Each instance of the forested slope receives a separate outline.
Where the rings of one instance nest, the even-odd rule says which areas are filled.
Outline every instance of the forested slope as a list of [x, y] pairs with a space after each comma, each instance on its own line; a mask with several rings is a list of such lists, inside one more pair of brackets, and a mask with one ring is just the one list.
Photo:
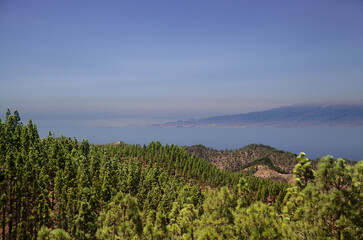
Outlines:
[[220, 170], [205, 160], [191, 155], [179, 146], [169, 145], [162, 146], [159, 142], [152, 142], [147, 146], [122, 144], [92, 145], [86, 140], [79, 142], [75, 139], [63, 137], [56, 138], [51, 134], [46, 138], [40, 139], [36, 126], [30, 120], [27, 125], [23, 125], [17, 112], [12, 115], [8, 110], [4, 123], [0, 119], [0, 215], [1, 219], [0, 236], [4, 239], [234, 239], [298, 239], [314, 237], [340, 239], [344, 237], [359, 240], [362, 236], [362, 195], [363, 166], [361, 162], [352, 167], [346, 165], [343, 159], [336, 160], [328, 157], [321, 160], [320, 168], [314, 174], [310, 169], [310, 163], [305, 157], [300, 156], [300, 164], [295, 168], [296, 182], [294, 186]]
[[276, 171], [283, 173], [292, 173], [295, 166], [298, 162], [296, 158], [297, 156], [294, 154], [273, 148], [269, 146], [260, 144], [250, 144], [240, 149], [234, 150], [217, 150], [206, 147], [202, 145], [197, 145], [189, 147], [186, 147], [186, 151], [195, 156], [203, 158], [217, 166], [218, 168], [227, 170], [231, 172], [239, 172], [244, 169], [254, 165], [263, 164], [270, 165], [270, 167]]
[[[259, 176], [285, 182], [293, 182], [293, 169], [298, 162], [295, 154], [276, 149], [266, 145], [258, 144], [251, 144], [242, 148], [234, 150], [217, 150], [206, 147], [202, 145], [197, 145], [185, 148], [190, 154], [204, 159], [211, 163], [220, 169], [224, 169], [231, 172], [245, 172], [255, 176]], [[312, 163], [315, 168], [317, 163]]]

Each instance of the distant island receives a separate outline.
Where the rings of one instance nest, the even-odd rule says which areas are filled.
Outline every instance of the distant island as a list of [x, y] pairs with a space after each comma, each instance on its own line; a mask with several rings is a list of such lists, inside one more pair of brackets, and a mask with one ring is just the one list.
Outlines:
[[184, 120], [159, 124], [154, 124], [149, 126], [156, 127], [168, 127], [172, 128], [181, 127], [259, 127], [363, 127], [363, 104], [333, 104], [303, 104], [287, 106], [272, 109], [263, 111], [253, 112], [243, 114], [225, 115], [205, 118]]

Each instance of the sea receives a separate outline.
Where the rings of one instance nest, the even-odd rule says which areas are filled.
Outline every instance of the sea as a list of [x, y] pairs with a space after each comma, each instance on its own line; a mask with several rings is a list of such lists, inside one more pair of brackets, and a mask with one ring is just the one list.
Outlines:
[[316, 159], [323, 156], [330, 155], [336, 158], [340, 157], [355, 161], [363, 160], [363, 128], [346, 127], [292, 128], [270, 128], [266, 127], [262, 128], [140, 128], [118, 128], [112, 127], [108, 128], [98, 127], [73, 127], [51, 128], [44, 128], [38, 125], [39, 133], [41, 137], [47, 137], [49, 131], [53, 132], [56, 137], [63, 136], [75, 138], [79, 141], [86, 139], [91, 143], [96, 144], [103, 144], [121, 141], [130, 144], [135, 144], [146, 145], [153, 141], [159, 141], [163, 144], [172, 144], [182, 146], [190, 146], [198, 144], [202, 144], [208, 147], [219, 150], [232, 149], [237, 149], [253, 143], [268, 145], [277, 149], [291, 152], [297, 154], [304, 151], [309, 159]]

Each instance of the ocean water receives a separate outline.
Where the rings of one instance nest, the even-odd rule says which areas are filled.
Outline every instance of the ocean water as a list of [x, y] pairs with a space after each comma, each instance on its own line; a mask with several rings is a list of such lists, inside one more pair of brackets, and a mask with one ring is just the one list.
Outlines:
[[68, 127], [60, 128], [44, 128], [37, 126], [41, 137], [46, 137], [49, 131], [54, 132], [55, 136], [75, 137], [80, 141], [87, 138], [90, 143], [100, 144], [109, 143], [120, 141], [131, 144], [146, 144], [157, 140], [164, 144], [171, 144], [191, 146], [191, 145], [200, 144], [217, 149], [237, 149], [252, 143], [258, 143], [268, 145], [275, 148], [298, 154], [304, 151], [309, 159], [315, 159], [322, 156], [331, 155], [336, 158], [341, 157], [356, 161], [363, 160], [363, 128], [337, 128], [333, 127], [319, 128], [94, 128], [82, 127], [72, 128]]

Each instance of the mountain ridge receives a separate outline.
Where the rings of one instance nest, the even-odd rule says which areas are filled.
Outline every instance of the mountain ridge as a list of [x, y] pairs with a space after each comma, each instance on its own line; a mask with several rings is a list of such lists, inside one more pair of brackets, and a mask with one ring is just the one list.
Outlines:
[[196, 119], [182, 120], [177, 121], [150, 125], [154, 127], [236, 127], [363, 127], [363, 104], [333, 103], [325, 104], [299, 104], [275, 108], [263, 111], [259, 111], [240, 114], [222, 115]]

